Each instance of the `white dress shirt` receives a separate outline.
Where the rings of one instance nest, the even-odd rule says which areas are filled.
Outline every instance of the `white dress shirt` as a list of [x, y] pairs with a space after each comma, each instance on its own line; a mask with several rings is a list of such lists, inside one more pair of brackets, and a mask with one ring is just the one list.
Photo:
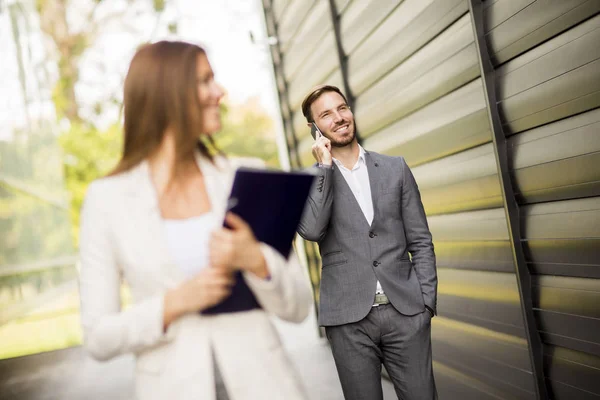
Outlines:
[[[357, 161], [351, 170], [345, 167], [340, 161], [333, 157], [333, 162], [336, 164], [355, 197], [369, 225], [372, 224], [374, 213], [369, 177], [365, 157], [365, 151], [359, 144], [359, 156]], [[379, 281], [377, 281], [376, 293], [384, 293]]]

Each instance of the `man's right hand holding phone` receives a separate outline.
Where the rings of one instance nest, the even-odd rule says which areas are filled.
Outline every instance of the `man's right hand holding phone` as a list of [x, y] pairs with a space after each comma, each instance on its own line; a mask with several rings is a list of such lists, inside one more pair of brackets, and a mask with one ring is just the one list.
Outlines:
[[317, 131], [316, 139], [312, 147], [312, 153], [319, 165], [330, 166], [332, 165], [331, 145], [331, 141]]

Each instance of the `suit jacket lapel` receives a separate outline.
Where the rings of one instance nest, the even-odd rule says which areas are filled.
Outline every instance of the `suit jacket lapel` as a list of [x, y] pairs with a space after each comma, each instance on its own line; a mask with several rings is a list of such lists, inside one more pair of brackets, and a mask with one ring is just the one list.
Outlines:
[[[148, 163], [144, 161], [128, 173], [130, 177], [127, 181], [126, 192], [129, 212], [136, 228], [133, 237], [137, 243], [131, 247], [135, 249], [139, 260], [147, 260], [148, 265], [158, 266], [158, 270], [149, 270], [148, 273], [157, 273], [164, 277], [164, 281], [167, 286], [173, 286], [179, 283], [185, 278], [179, 267], [175, 263], [166, 243], [165, 233], [157, 194], [151, 179]], [[207, 191], [211, 205], [211, 211], [222, 219], [225, 213], [226, 199], [231, 182], [231, 176], [223, 158], [217, 158], [214, 165], [198, 153], [195, 160], [203, 174]]]
[[352, 207], [356, 210], [351, 214], [357, 214], [361, 216], [361, 220], [366, 224], [369, 225], [369, 224], [355, 196], [346, 180], [336, 164], [334, 163], [334, 168], [335, 196], [340, 200], [346, 202], [347, 207]]
[[137, 259], [142, 260], [148, 267], [148, 274], [156, 274], [156, 279], [162, 280], [166, 286], [172, 287], [183, 280], [183, 275], [171, 256], [168, 249], [157, 194], [151, 179], [148, 163], [144, 161], [129, 172], [129, 178], [126, 182], [127, 204], [134, 229], [131, 236], [132, 244], [128, 247], [136, 252]]
[[379, 213], [378, 201], [380, 197], [381, 186], [383, 182], [381, 178], [382, 175], [380, 169], [381, 167], [379, 163], [374, 160], [371, 154], [365, 151], [365, 161], [367, 168], [370, 185], [371, 195], [373, 207], [373, 221], [371, 225], [372, 227], [374, 225], [378, 217]]
[[[165, 277], [165, 285], [173, 286], [181, 282], [185, 277], [173, 259], [167, 246], [164, 227], [158, 200], [158, 195], [150, 176], [149, 164], [145, 161], [129, 172], [131, 178], [127, 180], [126, 191], [129, 211], [136, 228], [134, 236], [137, 243], [131, 248], [135, 248], [140, 260], [148, 260], [148, 265], [159, 265], [158, 273]], [[227, 166], [227, 161], [222, 158], [215, 158], [215, 165], [197, 153], [196, 161], [204, 177], [204, 181], [210, 202], [212, 211], [221, 219], [225, 216], [227, 198], [233, 177]]]

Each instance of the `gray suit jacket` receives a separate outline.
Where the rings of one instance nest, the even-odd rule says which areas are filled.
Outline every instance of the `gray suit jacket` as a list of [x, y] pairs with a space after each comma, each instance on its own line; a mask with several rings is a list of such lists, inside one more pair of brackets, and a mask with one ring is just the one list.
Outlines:
[[409, 168], [402, 157], [391, 157], [368, 151], [365, 156], [372, 194], [374, 217], [370, 227], [345, 179], [335, 164], [332, 168], [316, 168], [318, 176], [310, 194], [298, 231], [304, 239], [318, 242], [322, 261], [322, 274], [320, 288], [319, 325], [332, 326], [359, 321], [367, 315], [373, 305], [377, 279], [393, 306], [402, 314], [413, 315], [423, 312], [427, 304], [435, 313], [437, 297], [437, 277], [433, 244], [417, 185]]

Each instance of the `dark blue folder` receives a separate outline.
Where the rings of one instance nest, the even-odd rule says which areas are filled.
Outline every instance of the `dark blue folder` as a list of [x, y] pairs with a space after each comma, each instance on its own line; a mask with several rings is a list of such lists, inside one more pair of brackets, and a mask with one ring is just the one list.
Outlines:
[[[290, 255], [293, 239], [302, 215], [307, 198], [314, 179], [314, 175], [306, 172], [288, 172], [248, 168], [240, 168], [236, 172], [230, 196], [228, 202], [228, 209], [242, 218], [250, 225], [257, 240], [265, 243], [274, 248], [286, 258]], [[235, 277], [236, 281], [232, 289], [231, 295], [219, 304], [202, 312], [202, 314], [217, 314], [221, 313], [245, 311], [261, 307], [245, 282], [241, 273], [237, 272]]]

